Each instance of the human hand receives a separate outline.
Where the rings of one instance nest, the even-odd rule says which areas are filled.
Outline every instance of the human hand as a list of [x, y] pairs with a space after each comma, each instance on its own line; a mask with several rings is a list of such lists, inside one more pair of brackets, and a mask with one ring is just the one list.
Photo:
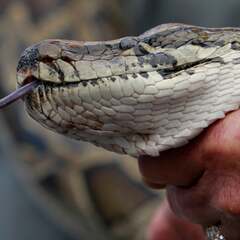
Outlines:
[[[228, 114], [224, 119], [215, 123], [211, 126], [199, 136], [193, 140], [187, 145], [180, 148], [168, 150], [155, 159], [154, 157], [142, 156], [139, 160], [139, 166], [145, 182], [149, 185], [155, 188], [161, 188], [166, 186], [168, 202], [176, 218], [186, 219], [194, 223], [200, 224], [204, 227], [221, 224], [221, 231], [228, 240], [240, 240], [240, 132], [240, 110]], [[157, 240], [159, 232], [154, 230], [156, 228], [160, 230], [164, 228], [160, 226], [156, 227], [156, 223], [162, 223], [165, 221], [156, 221], [157, 218], [161, 219], [161, 215], [164, 216], [164, 210], [166, 215], [166, 224], [171, 223], [168, 212], [166, 205], [159, 212], [150, 228], [151, 240]], [[167, 232], [161, 235], [161, 239], [180, 240], [169, 235], [171, 234]], [[187, 236], [192, 237], [190, 232], [183, 229], [184, 239], [188, 239]], [[205, 238], [201, 235], [201, 230], [198, 229], [196, 234], [199, 234], [198, 238], [193, 238], [201, 240]], [[188, 229], [196, 229], [196, 227], [189, 224]], [[173, 228], [173, 225], [168, 229]]]
[[169, 205], [167, 200], [165, 200], [154, 216], [153, 220], [150, 225], [148, 231], [148, 239], [153, 240], [193, 240], [191, 239], [198, 240], [205, 240], [205, 235], [203, 230], [201, 226], [196, 224], [193, 224], [186, 220], [178, 217], [174, 214]]

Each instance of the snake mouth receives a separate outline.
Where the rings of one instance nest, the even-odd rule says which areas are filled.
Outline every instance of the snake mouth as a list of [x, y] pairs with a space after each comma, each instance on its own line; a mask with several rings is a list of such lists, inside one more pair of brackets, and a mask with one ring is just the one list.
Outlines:
[[31, 82], [36, 82], [40, 83], [41, 81], [41, 80], [33, 76], [29, 76], [25, 78], [21, 84], [18, 84], [18, 88], [20, 88], [24, 86], [33, 83]]
[[26, 68], [28, 69], [22, 68], [24, 69], [18, 69], [17, 74], [17, 88], [20, 88], [32, 82], [41, 82], [41, 81], [36, 73], [38, 71], [33, 68]]
[[38, 86], [39, 86], [39, 81], [33, 78], [27, 78], [20, 87], [19, 85], [17, 89], [18, 90], [16, 90], [5, 97], [1, 99], [0, 100], [0, 109], [1, 109], [11, 104], [19, 99], [23, 99], [24, 97], [30, 93]]

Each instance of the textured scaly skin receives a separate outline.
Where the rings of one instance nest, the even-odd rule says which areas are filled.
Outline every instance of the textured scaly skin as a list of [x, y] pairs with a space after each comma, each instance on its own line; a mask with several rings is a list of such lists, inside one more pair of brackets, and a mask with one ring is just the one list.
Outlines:
[[178, 24], [165, 24], [157, 27], [137, 37], [128, 37], [113, 41], [99, 42], [82, 42], [59, 40], [47, 40], [39, 43], [25, 50], [19, 61], [17, 77], [19, 87], [36, 77], [42, 83], [29, 95], [25, 99], [27, 110], [31, 117], [47, 128], [79, 140], [88, 141], [112, 151], [120, 153], [125, 153], [135, 157], [145, 154], [156, 156], [162, 151], [183, 145], [198, 134], [216, 120], [224, 117], [225, 113], [240, 108], [240, 30], [235, 28], [210, 29]]

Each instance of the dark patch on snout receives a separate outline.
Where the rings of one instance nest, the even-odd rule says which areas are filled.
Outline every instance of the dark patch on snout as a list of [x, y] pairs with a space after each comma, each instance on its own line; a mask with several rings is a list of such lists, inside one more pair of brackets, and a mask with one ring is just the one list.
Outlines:
[[159, 65], [169, 65], [173, 66], [173, 67], [177, 65], [177, 61], [175, 57], [169, 54], [163, 53], [157, 53], [155, 54], [149, 54], [148, 56], [144, 57], [138, 57], [138, 61], [140, 66], [143, 66], [145, 64], [149, 64], [153, 67], [157, 67]]
[[34, 69], [32, 68], [37, 67], [38, 60], [40, 55], [39, 56], [39, 52], [37, 46], [33, 46], [28, 48], [23, 52], [23, 53], [20, 58], [19, 63], [18, 61], [17, 71], [19, 71], [21, 69]]
[[177, 60], [172, 56], [170, 54], [162, 53], [158, 53], [156, 54], [152, 54], [149, 62], [153, 67], [156, 67], [158, 65], [170, 65], [175, 66], [177, 64]]

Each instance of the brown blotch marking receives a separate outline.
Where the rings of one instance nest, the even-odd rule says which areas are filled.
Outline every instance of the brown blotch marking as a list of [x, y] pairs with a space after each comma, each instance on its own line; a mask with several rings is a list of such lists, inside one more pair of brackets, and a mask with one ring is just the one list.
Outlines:
[[72, 61], [70, 61], [69, 64], [73, 67], [74, 71], [74, 75], [80, 80], [80, 76], [78, 71], [76, 67]]
[[233, 59], [233, 64], [237, 65], [240, 64], [240, 57]]
[[30, 94], [26, 96], [26, 102], [28, 103], [28, 107], [32, 110], [38, 109], [40, 108], [39, 106], [39, 102], [37, 100], [36, 94]]
[[145, 55], [149, 54], [149, 51], [145, 48], [144, 47], [144, 46], [139, 44], [138, 47], [141, 53]]
[[186, 42], [185, 40], [180, 40], [174, 43], [174, 44], [166, 46], [169, 48], [178, 48], [184, 45]]
[[48, 56], [40, 56], [39, 60], [44, 63], [47, 64], [51, 64], [54, 60], [52, 57]]
[[49, 88], [45, 86], [44, 85], [45, 89], [45, 90], [46, 95], [47, 97], [50, 92], [50, 88]]
[[62, 51], [61, 56], [62, 60], [63, 59], [67, 58], [68, 59], [71, 61], [77, 61], [82, 59], [83, 55], [81, 54], [76, 54], [72, 52], [66, 51]]
[[240, 50], [240, 43], [236, 41], [233, 41], [231, 44], [231, 49], [236, 50]]
[[174, 58], [176, 57], [174, 57], [169, 54], [161, 53], [157, 53], [159, 54], [153, 54], [152, 57], [149, 62], [153, 67], [156, 67], [158, 64], [163, 65], [170, 65], [175, 66], [177, 64], [177, 60]]
[[225, 41], [223, 40], [218, 40], [214, 43], [218, 46], [223, 47], [225, 45]]
[[141, 72], [140, 75], [145, 78], [148, 78], [149, 76], [150, 75], [146, 72]]
[[139, 46], [135, 46], [134, 49], [133, 49], [136, 56], [142, 56], [147, 54], [149, 53], [145, 53], [147, 52], [143, 50], [145, 49], [140, 45]]
[[38, 88], [38, 93], [40, 98], [43, 99], [44, 96], [42, 88], [40, 88], [42, 87]]
[[70, 64], [71, 64], [72, 60], [69, 55], [65, 55], [61, 57], [62, 60]]
[[59, 74], [59, 79], [62, 81], [60, 82], [64, 82], [65, 77], [64, 74], [64, 73], [59, 66], [57, 62], [56, 63], [51, 65], [55, 71]]
[[90, 45], [86, 45], [90, 54], [97, 56], [98, 56], [102, 55], [107, 48], [103, 43], [101, 44], [96, 44]]
[[224, 62], [222, 58], [220, 57], [215, 57], [217, 58], [209, 59], [204, 59], [194, 62], [181, 65], [170, 68], [157, 70], [158, 73], [165, 79], [172, 78], [170, 77], [176, 76], [182, 72], [180, 71], [184, 71], [183, 70], [187, 72], [188, 70], [192, 71], [194, 67], [199, 65], [200, 64], [207, 63], [218, 62], [222, 64], [224, 64]]
[[127, 38], [123, 38], [120, 43], [120, 47], [121, 49], [126, 50], [132, 48], [137, 44], [137, 40], [135, 38], [131, 37], [125, 37]]
[[53, 68], [50, 68], [49, 71], [49, 75], [52, 76], [56, 73], [55, 72]]
[[155, 71], [160, 74], [162, 73], [162, 72], [161, 68], [160, 70]]
[[137, 77], [138, 77], [136, 73], [133, 73], [132, 76], [135, 80]]
[[88, 48], [85, 46], [73, 45], [69, 48], [66, 49], [69, 50], [69, 51], [74, 53], [77, 54], [85, 55], [89, 54]]
[[90, 83], [93, 87], [94, 86], [98, 85], [98, 83], [97, 79], [92, 79], [91, 81], [90, 79]]
[[220, 57], [216, 57], [212, 59], [211, 62], [219, 62], [217, 63], [225, 64], [224, 60], [222, 60], [224, 59]]
[[61, 43], [61, 41], [59, 40], [53, 40], [49, 41], [51, 44], [55, 44], [60, 45]]
[[138, 61], [140, 66], [143, 67], [146, 62], [144, 58], [145, 57], [140, 57], [142, 56], [138, 57]]
[[85, 80], [81, 81], [82, 84], [85, 88], [88, 84], [88, 80]]
[[186, 72], [187, 74], [192, 75], [196, 72], [192, 69], [187, 69]]

